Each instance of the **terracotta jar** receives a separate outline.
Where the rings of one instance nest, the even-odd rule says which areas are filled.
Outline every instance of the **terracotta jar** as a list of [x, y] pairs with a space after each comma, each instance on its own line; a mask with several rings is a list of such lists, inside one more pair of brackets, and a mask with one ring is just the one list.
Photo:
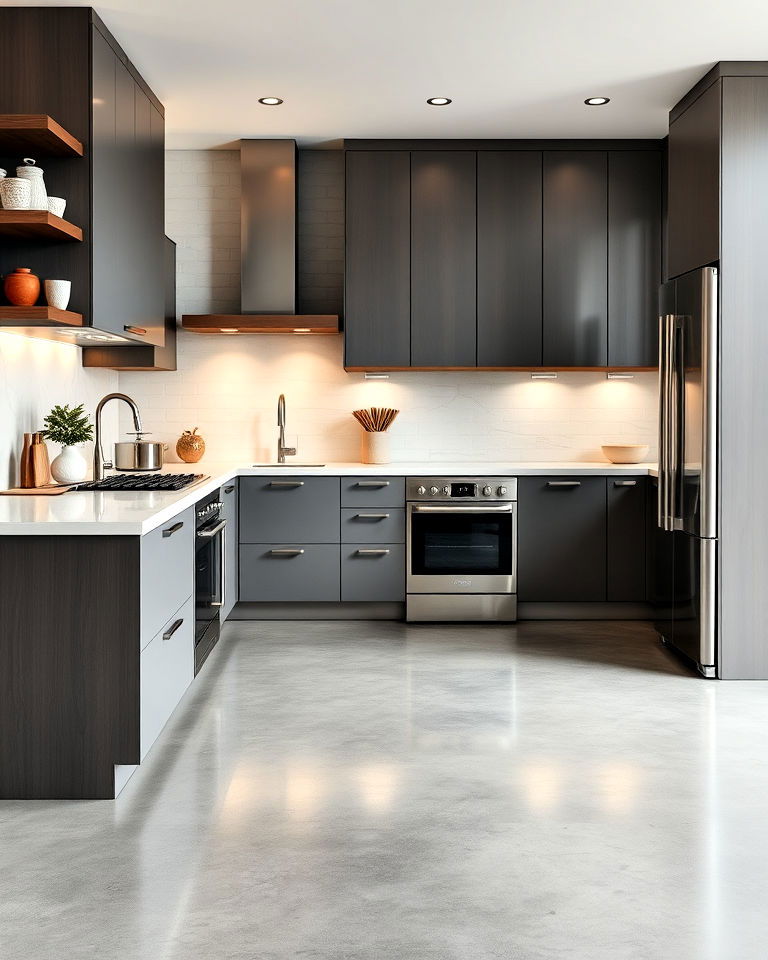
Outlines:
[[5, 276], [4, 283], [4, 293], [10, 304], [16, 306], [32, 306], [37, 302], [40, 292], [40, 279], [32, 273], [29, 267], [18, 267], [12, 272]]
[[176, 451], [181, 460], [188, 463], [196, 463], [201, 459], [205, 451], [205, 442], [202, 436], [197, 434], [197, 427], [191, 432], [186, 429], [177, 442], [176, 447]]

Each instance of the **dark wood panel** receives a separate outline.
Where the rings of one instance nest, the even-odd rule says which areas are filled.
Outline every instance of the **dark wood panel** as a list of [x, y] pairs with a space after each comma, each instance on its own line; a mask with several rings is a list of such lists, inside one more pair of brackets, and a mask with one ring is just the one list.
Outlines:
[[544, 152], [543, 328], [543, 364], [555, 366], [604, 366], [607, 362], [607, 154], [603, 152], [580, 151], [553, 153]]
[[346, 267], [345, 316], [345, 365], [410, 365], [410, 158], [408, 152], [357, 152], [346, 157]]
[[661, 216], [662, 198], [661, 153], [628, 151], [608, 153], [608, 365], [613, 366], [652, 366], [658, 362], [658, 294], [661, 279]]
[[553, 477], [522, 477], [518, 479], [518, 599], [522, 602], [606, 601], [606, 477]]
[[717, 261], [720, 253], [719, 221], [720, 215], [720, 140], [721, 80], [706, 89], [670, 126], [668, 146], [668, 248], [667, 252], [668, 276], [674, 277]]
[[447, 151], [431, 152], [413, 153], [411, 160], [411, 364], [419, 366], [474, 366], [476, 362], [476, 271], [477, 261], [476, 226], [476, 155], [472, 152]]
[[0, 633], [0, 799], [107, 798], [114, 796], [114, 764], [139, 762], [139, 538], [102, 536], [10, 536], [0, 538], [0, 605], [3, 611], [3, 629]]
[[721, 316], [720, 397], [720, 528], [719, 557], [720, 613], [719, 676], [725, 679], [768, 679], [768, 643], [765, 636], [768, 619], [768, 536], [768, 499], [765, 494], [765, 479], [768, 474], [768, 448], [765, 441], [765, 412], [768, 408], [768, 380], [765, 375], [765, 359], [768, 355], [768, 325], [764, 316], [768, 297], [768, 232], [765, 227], [768, 196], [768, 78], [728, 78], [723, 81]]
[[607, 600], [619, 602], [642, 602], [646, 600], [646, 535], [646, 477], [607, 477]]
[[539, 151], [479, 152], [477, 163], [477, 365], [540, 365], [542, 357], [542, 156]]

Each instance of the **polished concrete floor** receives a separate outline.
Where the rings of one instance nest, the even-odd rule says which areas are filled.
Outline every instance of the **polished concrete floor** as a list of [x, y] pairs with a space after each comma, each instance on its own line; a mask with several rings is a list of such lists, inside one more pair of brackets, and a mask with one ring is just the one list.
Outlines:
[[693, 677], [660, 647], [646, 624], [552, 623], [484, 627], [295, 622], [233, 624], [143, 766], [116, 802], [0, 802], [0, 956], [5, 960], [438, 960], [765, 960], [768, 946], [768, 684], [706, 681]]

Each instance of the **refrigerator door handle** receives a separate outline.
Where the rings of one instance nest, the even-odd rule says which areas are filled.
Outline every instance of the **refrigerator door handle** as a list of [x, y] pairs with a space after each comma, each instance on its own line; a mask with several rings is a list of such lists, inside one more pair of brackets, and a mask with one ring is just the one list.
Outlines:
[[666, 477], [666, 400], [667, 396], [666, 385], [666, 339], [667, 319], [666, 315], [659, 315], [659, 431], [657, 503], [657, 526], [662, 529], [666, 529], [666, 493], [665, 489]]
[[682, 366], [684, 361], [683, 336], [684, 325], [678, 317], [672, 317], [670, 335], [670, 430], [669, 453], [669, 530], [683, 530], [683, 524], [681, 512], [682, 504], [683, 458], [681, 448], [684, 427], [683, 416], [685, 372]]
[[717, 538], [717, 402], [718, 380], [718, 274], [716, 268], [706, 268], [703, 275], [702, 306], [702, 452], [701, 473], [700, 536], [707, 538]]

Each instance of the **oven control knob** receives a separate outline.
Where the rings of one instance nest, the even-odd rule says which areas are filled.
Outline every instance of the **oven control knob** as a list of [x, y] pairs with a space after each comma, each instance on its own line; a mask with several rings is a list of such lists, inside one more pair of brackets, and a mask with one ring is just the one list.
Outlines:
[[486, 485], [485, 487], [484, 485], [483, 492], [482, 490], [484, 496], [489, 496], [493, 493], [491, 487]]
[[446, 485], [442, 487], [442, 493], [447, 496], [450, 494], [450, 486]]
[[434, 496], [438, 494], [439, 490], [437, 486], [431, 486], [430, 489], [430, 494]]
[[423, 496], [427, 493], [426, 488], [422, 485], [421, 485], [417, 488], [417, 492], [419, 496]]
[[507, 494], [507, 487], [505, 486], [500, 486], [498, 489], [497, 493], [499, 496], [503, 496]]

